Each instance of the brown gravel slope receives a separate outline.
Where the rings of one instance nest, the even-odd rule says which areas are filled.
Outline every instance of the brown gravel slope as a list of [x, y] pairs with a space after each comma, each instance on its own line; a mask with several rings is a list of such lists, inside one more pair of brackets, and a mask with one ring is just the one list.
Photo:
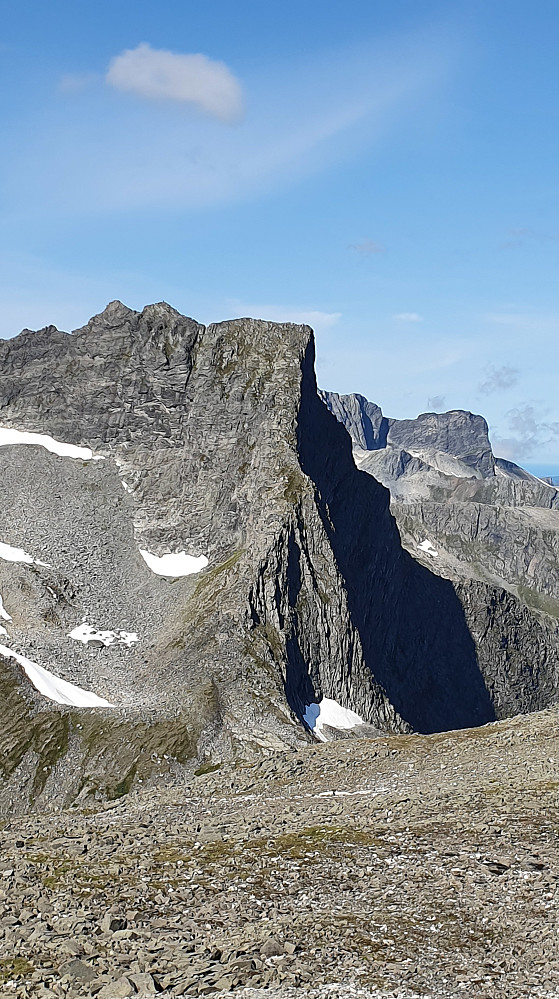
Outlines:
[[431, 736], [401, 736], [372, 740], [340, 741], [273, 756], [256, 765], [228, 764], [188, 779], [164, 777], [160, 785], [129, 795], [98, 811], [73, 810], [14, 819], [0, 833], [0, 981], [5, 997], [98, 996], [103, 999], [131, 996], [227, 995], [239, 999], [274, 997], [453, 997], [559, 997], [559, 713], [548, 711], [476, 729]]

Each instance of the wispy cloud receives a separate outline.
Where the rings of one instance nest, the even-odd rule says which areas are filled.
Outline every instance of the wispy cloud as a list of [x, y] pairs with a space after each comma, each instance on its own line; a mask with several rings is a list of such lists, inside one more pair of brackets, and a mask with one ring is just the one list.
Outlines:
[[393, 318], [398, 321], [416, 323], [423, 321], [423, 316], [415, 312], [403, 312], [394, 315]]
[[154, 48], [143, 42], [134, 49], [125, 50], [111, 60], [105, 78], [110, 87], [152, 100], [192, 104], [204, 112], [221, 120], [230, 122], [239, 118], [243, 109], [243, 97], [241, 84], [224, 63], [209, 58], [203, 54], [189, 54]]
[[365, 256], [385, 252], [384, 246], [371, 239], [367, 239], [354, 244], [350, 244], [349, 248], [360, 254]]
[[478, 392], [485, 394], [490, 394], [499, 391], [508, 389], [517, 384], [520, 372], [517, 368], [509, 365], [504, 365], [500, 367], [490, 365], [486, 368], [485, 375], [485, 379], [478, 385]]
[[529, 228], [513, 228], [508, 230], [507, 237], [500, 245], [500, 249], [514, 249], [519, 248], [529, 243], [537, 243], [542, 244], [559, 240], [559, 234], [550, 232], [546, 232]]
[[[256, 198], [355, 158], [378, 143], [389, 130], [404, 126], [442, 84], [451, 68], [452, 42], [442, 44], [438, 32], [345, 47], [294, 63], [277, 62], [245, 74], [246, 112], [233, 128], [223, 128], [223, 121], [233, 121], [241, 106], [240, 85], [227, 66], [205, 56], [167, 52], [144, 44], [116, 55], [108, 70], [106, 86], [90, 86], [62, 106], [60, 91], [42, 96], [39, 127], [35, 116], [19, 130], [18, 145], [5, 168], [8, 175], [4, 184], [13, 217], [19, 222], [44, 217], [67, 217], [140, 210], [194, 210]], [[143, 99], [122, 100], [124, 91]], [[184, 114], [188, 106], [206, 113]]]
[[429, 411], [441, 411], [445, 408], [446, 398], [444, 395], [436, 395], [428, 398], [427, 401], [427, 407]]
[[493, 446], [495, 453], [502, 457], [521, 462], [532, 456], [537, 451], [554, 442], [559, 441], [559, 422], [549, 422], [544, 418], [548, 413], [540, 411], [533, 405], [526, 403], [512, 409], [506, 413], [508, 435], [501, 437], [497, 435], [493, 439]]
[[61, 77], [58, 87], [59, 91], [64, 94], [78, 94], [86, 90], [86, 89], [100, 80], [100, 75], [92, 73], [75, 73], [71, 74], [66, 74]]
[[340, 320], [342, 313], [338, 312], [328, 312], [312, 309], [272, 304], [249, 304], [240, 302], [236, 300], [229, 300], [226, 305], [229, 312], [227, 318], [231, 318], [231, 315], [261, 319], [274, 322], [302, 324], [311, 326], [315, 331], [319, 331], [331, 328]]

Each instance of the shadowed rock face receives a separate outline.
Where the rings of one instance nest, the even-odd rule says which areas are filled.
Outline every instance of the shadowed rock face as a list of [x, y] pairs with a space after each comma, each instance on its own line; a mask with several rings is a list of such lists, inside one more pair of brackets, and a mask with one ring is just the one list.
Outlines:
[[[110, 700], [114, 709], [64, 709], [36, 693], [13, 660], [0, 657], [0, 693], [8, 714], [0, 740], [4, 772], [3, 807], [26, 808], [30, 800], [67, 800], [92, 794], [118, 796], [140, 779], [148, 781], [192, 759], [255, 755], [294, 746], [311, 738], [300, 721], [305, 705], [326, 696], [357, 712], [369, 727], [359, 731], [432, 731], [479, 724], [511, 713], [542, 707], [556, 695], [556, 630], [498, 587], [442, 578], [403, 550], [384, 487], [354, 466], [350, 438], [317, 396], [312, 332], [306, 327], [241, 319], [204, 328], [163, 303], [135, 312], [115, 302], [71, 336], [50, 328], [0, 343], [0, 426], [49, 434], [56, 439], [92, 447], [103, 460], [87, 461], [58, 457], [35, 445], [1, 446], [0, 542], [25, 549], [38, 561], [30, 565], [0, 560], [0, 594], [10, 618], [4, 644], [59, 676]], [[157, 555], [179, 551], [208, 557], [208, 567], [196, 575], [172, 579], [152, 574], [138, 551], [141, 547]], [[95, 628], [138, 633], [133, 647], [86, 647], [67, 636], [84, 619]], [[382, 438], [383, 425], [371, 410], [369, 432]]]
[[[383, 418], [380, 409], [361, 397], [321, 393], [323, 400], [351, 434], [357, 466], [379, 480], [390, 490], [393, 509], [405, 546], [418, 555], [418, 546], [429, 538], [438, 557], [429, 559], [433, 569], [456, 579], [477, 578], [506, 588], [534, 608], [559, 618], [559, 490], [509, 461], [492, 456], [484, 418], [456, 410], [445, 414], [423, 414], [415, 420], [395, 421]], [[384, 445], [365, 448], [357, 414], [365, 414], [375, 410], [378, 425], [383, 421], [388, 428]]]

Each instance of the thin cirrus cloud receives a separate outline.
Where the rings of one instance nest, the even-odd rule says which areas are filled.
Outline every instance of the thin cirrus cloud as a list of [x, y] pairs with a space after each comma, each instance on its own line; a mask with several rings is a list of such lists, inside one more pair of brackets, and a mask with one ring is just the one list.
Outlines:
[[236, 300], [229, 300], [227, 306], [229, 313], [233, 312], [238, 316], [255, 318], [273, 322], [301, 324], [311, 326], [316, 332], [331, 328], [342, 318], [342, 312], [327, 312], [313, 309], [273, 304], [263, 305], [242, 303]]
[[[196, 57], [142, 45], [114, 55], [106, 76], [99, 75], [96, 85], [82, 87], [86, 79], [71, 78], [53, 94], [44, 94], [39, 124], [35, 116], [22, 126], [17, 146], [1, 165], [12, 214], [19, 220], [83, 215], [141, 210], [193, 210], [256, 199], [362, 155], [396, 127], [405, 128], [425, 102], [435, 99], [451, 70], [451, 45], [442, 44], [439, 35], [417, 35], [369, 42], [322, 53], [298, 61], [252, 64], [243, 79], [247, 108], [240, 118], [243, 96], [237, 79], [225, 65], [205, 55]], [[155, 73], [154, 64], [161, 66], [161, 76]], [[204, 113], [184, 114], [188, 108]], [[127, 94], [133, 99], [114, 99]]]
[[398, 321], [414, 323], [423, 322], [423, 316], [418, 313], [414, 312], [403, 312], [394, 315], [393, 318]]
[[436, 395], [434, 396], [430, 396], [427, 400], [427, 407], [429, 411], [443, 411], [446, 401], [446, 397], [443, 395]]
[[351, 244], [349, 248], [353, 250], [358, 254], [366, 256], [385, 252], [384, 246], [371, 239], [366, 239], [354, 244]]
[[164, 101], [193, 105], [203, 112], [225, 122], [231, 122], [239, 119], [243, 111], [243, 94], [240, 82], [223, 62], [211, 59], [203, 54], [176, 53], [168, 50], [152, 48], [148, 43], [142, 43], [135, 48], [125, 50], [111, 60], [105, 78], [107, 84], [117, 90], [123, 91], [149, 100]]
[[507, 239], [500, 244], [500, 249], [515, 249], [520, 248], [530, 243], [537, 243], [541, 244], [558, 241], [559, 234], [524, 227], [509, 229], [507, 233]]
[[499, 391], [506, 390], [517, 384], [520, 374], [518, 369], [510, 365], [504, 365], [497, 367], [493, 365], [488, 366], [485, 373], [486, 377], [478, 386], [478, 391], [483, 394], [489, 394]]
[[505, 416], [508, 422], [508, 435], [502, 437], [498, 435], [493, 438], [494, 450], [502, 457], [516, 461], [522, 461], [531, 457], [539, 450], [559, 440], [559, 422], [550, 422], [545, 419], [547, 412], [541, 412], [536, 406], [524, 403], [508, 411]]

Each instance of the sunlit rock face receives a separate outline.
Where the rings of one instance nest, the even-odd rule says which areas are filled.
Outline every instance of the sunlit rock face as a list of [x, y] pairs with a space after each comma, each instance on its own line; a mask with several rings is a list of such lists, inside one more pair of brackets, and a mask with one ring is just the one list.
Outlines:
[[[160, 302], [137, 313], [116, 302], [71, 335], [49, 327], [0, 343], [0, 590], [3, 610], [0, 687], [5, 723], [0, 735], [4, 780], [0, 797], [4, 808], [28, 807], [29, 801], [119, 794], [193, 760], [248, 756], [289, 748], [317, 737], [304, 717], [309, 705], [336, 702], [342, 719], [359, 717], [354, 734], [439, 730], [481, 724], [495, 717], [540, 707], [555, 697], [557, 635], [550, 617], [535, 615], [498, 581], [441, 573], [439, 540], [424, 529], [411, 555], [402, 545], [385, 487], [355, 467], [350, 437], [316, 393], [313, 334], [308, 327], [242, 319], [204, 327]], [[39, 689], [21, 659], [83, 692], [64, 704]], [[361, 443], [378, 443], [370, 454], [383, 452], [384, 416], [371, 410]], [[485, 454], [471, 481], [487, 482]], [[84, 693], [103, 702], [76, 703]], [[471, 457], [467, 441], [456, 461]], [[321, 733], [337, 729], [325, 721]]]
[[[391, 509], [396, 517], [404, 545], [416, 555], [425, 554], [435, 570], [456, 579], [477, 579], [502, 586], [529, 606], [556, 619], [559, 615], [559, 490], [513, 463], [493, 455], [484, 418], [462, 411], [423, 414], [415, 420], [393, 420], [385, 418], [378, 406], [357, 395], [344, 396], [323, 392], [322, 399], [352, 436], [355, 465], [383, 483], [391, 492]], [[375, 437], [368, 429], [369, 418], [379, 429]]]

